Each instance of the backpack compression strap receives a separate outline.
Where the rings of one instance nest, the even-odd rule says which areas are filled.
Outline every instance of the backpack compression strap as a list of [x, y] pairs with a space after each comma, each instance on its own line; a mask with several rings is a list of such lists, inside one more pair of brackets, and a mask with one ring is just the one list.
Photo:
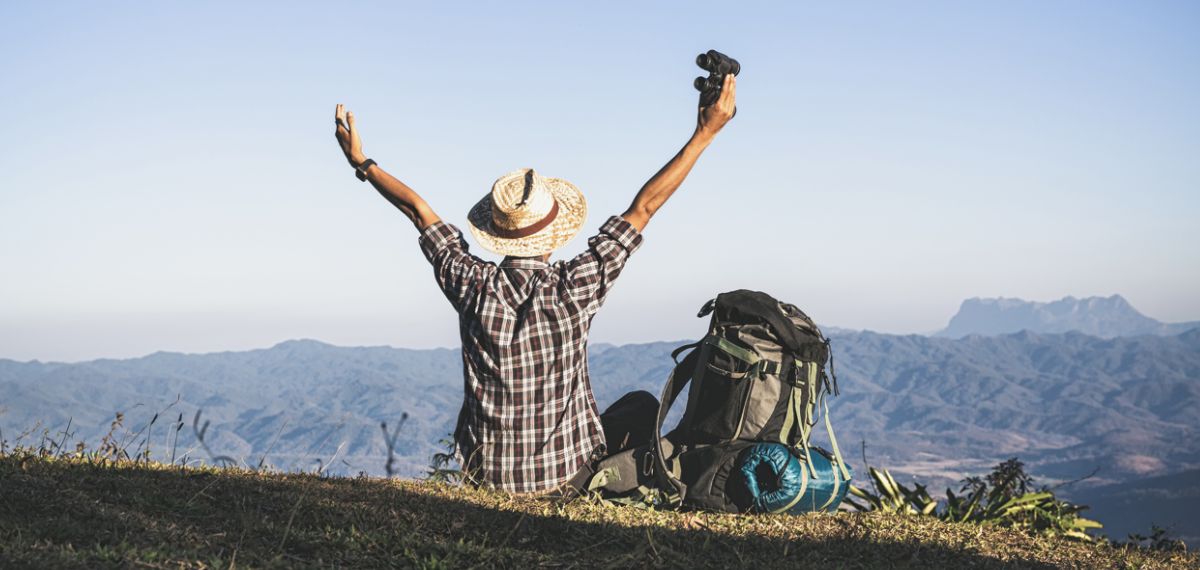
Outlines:
[[[692, 350], [682, 361], [678, 361], [669, 376], [660, 398], [660, 404], [655, 424], [654, 444], [655, 476], [663, 486], [663, 490], [671, 492], [677, 497], [676, 501], [681, 501], [686, 492], [686, 485], [672, 474], [666, 463], [666, 458], [662, 448], [662, 426], [672, 405], [682, 390], [692, 378], [698, 355], [697, 350]], [[699, 343], [681, 346], [672, 353], [673, 359], [682, 351], [690, 348], [694, 349]]]

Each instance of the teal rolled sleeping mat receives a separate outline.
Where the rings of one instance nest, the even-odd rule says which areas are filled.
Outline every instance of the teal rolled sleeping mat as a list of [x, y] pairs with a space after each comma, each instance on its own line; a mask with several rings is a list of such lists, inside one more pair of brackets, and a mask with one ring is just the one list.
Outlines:
[[743, 451], [736, 464], [735, 484], [741, 485], [746, 495], [751, 501], [752, 512], [799, 514], [822, 511], [835, 512], [848, 491], [849, 481], [835, 463], [830, 453], [818, 447], [810, 447], [804, 456], [799, 457], [786, 446], [778, 443], [758, 443]]

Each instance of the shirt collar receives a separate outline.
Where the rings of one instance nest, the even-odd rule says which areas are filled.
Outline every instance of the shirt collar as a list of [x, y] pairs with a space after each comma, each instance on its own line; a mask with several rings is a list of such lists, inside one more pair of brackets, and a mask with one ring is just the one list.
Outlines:
[[519, 269], [542, 269], [550, 266], [549, 264], [538, 259], [534, 258], [506, 257], [498, 266]]

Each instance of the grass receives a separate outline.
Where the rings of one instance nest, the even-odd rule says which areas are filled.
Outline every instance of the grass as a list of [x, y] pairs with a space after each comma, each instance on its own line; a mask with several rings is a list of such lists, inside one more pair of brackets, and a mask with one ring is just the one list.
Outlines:
[[59, 567], [233, 568], [238, 567], [309, 567], [534, 568], [642, 567], [989, 568], [1200, 568], [1194, 555], [1034, 537], [1010, 530], [883, 513], [848, 513], [802, 516], [750, 516], [649, 511], [579, 499], [566, 503], [428, 482], [363, 477], [344, 478], [138, 463], [56, 458], [11, 454], [0, 457], [0, 568]]

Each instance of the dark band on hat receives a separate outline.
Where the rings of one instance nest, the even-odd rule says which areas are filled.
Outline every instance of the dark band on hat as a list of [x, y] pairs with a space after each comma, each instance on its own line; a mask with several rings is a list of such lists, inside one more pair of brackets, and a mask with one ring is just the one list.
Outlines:
[[494, 220], [492, 224], [492, 233], [498, 237], [510, 239], [516, 239], [528, 237], [548, 227], [557, 217], [559, 210], [558, 200], [554, 200], [553, 205], [549, 213], [541, 220], [532, 225], [523, 228], [507, 229], [496, 227]]

